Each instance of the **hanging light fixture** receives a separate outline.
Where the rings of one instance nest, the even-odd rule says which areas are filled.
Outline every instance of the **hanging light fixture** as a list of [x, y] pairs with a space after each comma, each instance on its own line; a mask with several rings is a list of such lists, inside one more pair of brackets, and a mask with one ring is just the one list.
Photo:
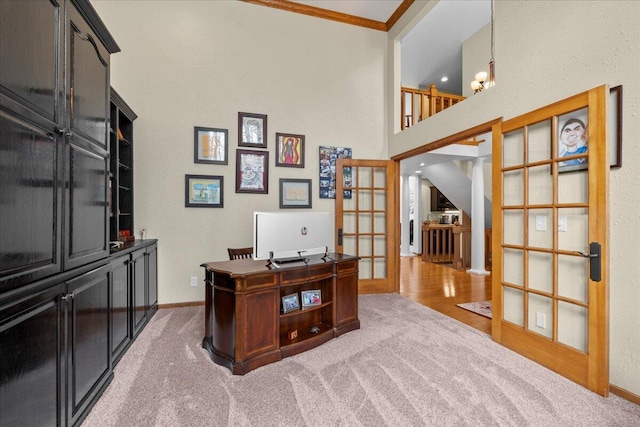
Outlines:
[[489, 62], [489, 73], [482, 71], [475, 75], [475, 80], [471, 82], [471, 87], [474, 92], [474, 94], [479, 92], [490, 87], [495, 86], [495, 71], [494, 48], [494, 0], [491, 0], [491, 58]]
[[489, 64], [489, 79], [487, 83], [486, 87], [491, 87], [495, 86], [495, 80], [496, 76], [495, 71], [494, 48], [494, 0], [491, 0], [491, 58]]

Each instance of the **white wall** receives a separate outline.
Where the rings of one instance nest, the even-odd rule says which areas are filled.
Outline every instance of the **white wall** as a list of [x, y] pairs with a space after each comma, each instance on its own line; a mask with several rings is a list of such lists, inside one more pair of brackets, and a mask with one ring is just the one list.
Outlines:
[[[640, 151], [637, 140], [640, 130], [640, 86], [636, 83], [640, 72], [640, 33], [637, 28], [640, 17], [640, 1], [520, 1], [516, 2], [498, 1], [495, 5], [495, 52], [497, 85], [399, 134], [399, 119], [389, 110], [390, 135], [389, 152], [393, 156], [499, 117], [508, 119], [603, 84], [624, 85], [623, 124], [623, 167], [610, 173], [609, 227], [610, 233], [610, 382], [640, 396], [640, 276], [637, 269], [640, 234], [640, 192], [636, 189], [640, 170]], [[389, 69], [395, 71], [396, 54], [389, 52]], [[409, 11], [418, 11], [434, 2], [416, 3]], [[391, 39], [407, 30], [394, 27], [389, 34]], [[389, 80], [395, 84], [399, 77], [390, 75]], [[400, 25], [410, 22], [408, 17], [401, 20]]]
[[[112, 56], [112, 85], [139, 116], [134, 125], [135, 155], [135, 228], [145, 226], [149, 238], [159, 238], [159, 300], [160, 304], [204, 300], [203, 262], [227, 259], [226, 248], [252, 245], [252, 212], [279, 210], [279, 177], [313, 179], [313, 211], [334, 211], [334, 200], [318, 199], [318, 149], [320, 145], [353, 148], [353, 157], [377, 159], [387, 158], [385, 115], [385, 91], [386, 33], [235, 1], [130, 1], [94, 0], [91, 2], [123, 51]], [[235, 194], [235, 151], [237, 147], [237, 115], [239, 111], [268, 114], [269, 194]], [[224, 209], [184, 208], [185, 174], [224, 175]], [[229, 165], [193, 164], [193, 126], [225, 128], [229, 130]], [[275, 132], [303, 134], [306, 138], [304, 169], [275, 167]], [[199, 287], [189, 287], [189, 276], [199, 277]]]

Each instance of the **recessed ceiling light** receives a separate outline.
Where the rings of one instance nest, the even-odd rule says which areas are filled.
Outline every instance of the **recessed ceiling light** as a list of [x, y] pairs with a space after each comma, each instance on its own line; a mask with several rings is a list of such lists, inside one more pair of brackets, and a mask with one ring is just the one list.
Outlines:
[[423, 172], [420, 170], [416, 170], [415, 172], [416, 174], [420, 174]]
[[447, 76], [443, 76], [441, 79], [442, 82], [444, 82], [448, 81], [448, 77]]
[[419, 166], [425, 166], [425, 163], [423, 162], [419, 164], [421, 165]]

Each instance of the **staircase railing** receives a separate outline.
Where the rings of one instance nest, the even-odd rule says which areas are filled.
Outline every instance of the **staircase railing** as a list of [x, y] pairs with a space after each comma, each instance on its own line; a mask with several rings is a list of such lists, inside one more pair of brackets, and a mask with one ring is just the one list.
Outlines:
[[[401, 130], [409, 127], [467, 98], [458, 95], [439, 92], [434, 84], [431, 84], [428, 90], [423, 90], [401, 87]], [[407, 104], [411, 105], [410, 111], [407, 108]]]
[[[471, 228], [460, 225], [447, 225], [436, 223], [424, 222], [422, 226], [423, 240], [422, 260], [425, 262], [442, 263], [452, 263], [452, 267], [458, 270], [462, 270], [470, 268], [471, 262]], [[491, 271], [492, 258], [491, 249], [492, 229], [484, 229], [485, 245], [485, 267]]]

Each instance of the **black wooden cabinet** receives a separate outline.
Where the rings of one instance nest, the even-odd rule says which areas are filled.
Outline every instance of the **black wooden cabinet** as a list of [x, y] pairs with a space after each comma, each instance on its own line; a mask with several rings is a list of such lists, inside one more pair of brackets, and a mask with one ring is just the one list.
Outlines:
[[130, 310], [131, 304], [131, 294], [129, 266], [130, 264], [130, 255], [127, 254], [116, 258], [111, 262], [112, 270], [112, 291], [111, 302], [112, 324], [111, 333], [112, 343], [111, 348], [114, 367], [128, 346], [131, 340], [131, 314]]
[[0, 235], [0, 293], [11, 290], [56, 273], [73, 269], [108, 256], [108, 131], [110, 95], [109, 74], [110, 54], [120, 50], [87, 0], [38, 0], [22, 2], [2, 0], [0, 6], [0, 216], [3, 220]]
[[457, 209], [435, 186], [430, 187], [431, 191], [431, 210], [436, 211], [455, 210]]
[[0, 426], [72, 425], [81, 420], [112, 377], [109, 341], [109, 305], [110, 267], [105, 260], [77, 269], [75, 278], [71, 272], [55, 276], [40, 283], [33, 284], [39, 291], [31, 293], [16, 294], [16, 298], [9, 298], [5, 295], [0, 301], [0, 387]]
[[115, 366], [129, 346], [144, 327], [157, 309], [157, 242], [154, 238], [147, 240], [138, 240], [128, 244], [114, 255], [111, 264], [112, 278], [111, 301], [111, 316], [112, 322], [111, 335], [112, 339], [111, 352], [113, 360], [111, 365]]

